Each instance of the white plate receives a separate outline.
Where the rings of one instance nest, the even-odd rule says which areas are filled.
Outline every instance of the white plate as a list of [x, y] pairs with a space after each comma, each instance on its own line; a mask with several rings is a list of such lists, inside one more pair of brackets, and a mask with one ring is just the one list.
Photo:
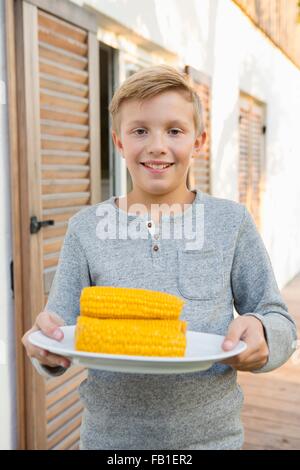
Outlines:
[[66, 326], [61, 328], [64, 334], [64, 339], [59, 342], [46, 336], [39, 331], [32, 333], [29, 337], [30, 342], [34, 345], [47, 350], [53, 353], [71, 358], [73, 364], [79, 365], [87, 368], [123, 372], [156, 374], [173, 373], [185, 373], [205, 370], [211, 367], [214, 363], [241, 353], [247, 348], [246, 344], [242, 341], [233, 349], [228, 352], [224, 352], [221, 346], [225, 336], [189, 331], [187, 331], [187, 345], [185, 357], [170, 357], [136, 356], [109, 354], [91, 353], [78, 351], [74, 349], [74, 338], [75, 326]]

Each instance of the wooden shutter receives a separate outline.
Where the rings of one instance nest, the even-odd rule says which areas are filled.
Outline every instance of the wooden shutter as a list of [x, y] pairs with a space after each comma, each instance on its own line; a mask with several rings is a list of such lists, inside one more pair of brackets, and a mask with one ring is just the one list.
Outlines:
[[191, 83], [199, 95], [203, 108], [204, 127], [207, 134], [207, 139], [204, 145], [201, 153], [199, 157], [197, 156], [194, 157], [190, 168], [188, 182], [190, 188], [199, 188], [202, 192], [211, 193], [210, 176], [210, 141], [211, 137], [210, 124], [210, 82], [209, 78], [200, 72], [189, 66], [185, 66], [185, 72], [189, 74]]
[[[38, 48], [39, 70], [41, 150], [41, 179], [42, 213], [43, 220], [53, 219], [56, 225], [47, 227], [43, 231], [44, 283], [45, 293], [49, 292], [63, 239], [67, 227], [68, 219], [83, 207], [91, 203], [91, 176], [89, 96], [89, 39], [88, 32], [39, 10], [38, 15]], [[100, 199], [99, 194], [96, 200]]]
[[264, 136], [265, 132], [264, 119], [264, 106], [253, 98], [249, 96], [242, 94], [240, 98], [240, 106], [239, 129], [240, 140], [239, 165], [239, 201], [247, 206], [253, 217], [258, 227], [260, 227], [260, 208], [262, 184], [264, 153]]
[[[55, 8], [55, 15], [46, 11], [31, 3], [17, 1], [17, 56], [19, 64], [18, 72], [22, 77], [19, 94], [20, 165], [22, 169], [21, 181], [23, 229], [22, 240], [24, 298], [24, 331], [30, 328], [36, 316], [44, 307], [56, 269], [59, 254], [66, 231], [69, 218], [83, 207], [100, 201], [101, 177], [100, 173], [99, 70], [99, 53], [94, 20], [89, 16], [93, 31], [71, 23], [73, 12], [80, 13], [86, 18], [86, 13], [68, 2], [47, 2], [41, 0], [42, 5], [48, 4]], [[87, 374], [81, 368], [72, 368], [61, 377], [45, 380], [38, 375], [27, 360], [26, 369], [27, 449], [72, 449], [78, 446], [82, 407], [76, 389]], [[52, 220], [55, 224], [42, 228], [38, 233], [29, 233], [29, 221], [33, 215], [39, 220]], [[67, 9], [69, 21], [58, 17], [60, 6]]]
[[300, 40], [299, 19], [300, 5], [299, 0], [233, 0], [248, 17], [252, 20], [256, 27], [259, 27], [266, 34], [269, 39], [275, 43], [290, 60], [299, 68], [300, 66]]

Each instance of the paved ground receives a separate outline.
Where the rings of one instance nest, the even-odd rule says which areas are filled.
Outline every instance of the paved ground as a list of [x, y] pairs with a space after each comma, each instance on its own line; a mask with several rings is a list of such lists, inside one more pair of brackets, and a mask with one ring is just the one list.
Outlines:
[[[244, 449], [300, 449], [300, 348], [286, 364], [277, 370], [264, 374], [239, 373], [239, 381], [245, 393], [245, 401], [242, 415], [245, 428], [245, 440]], [[282, 294], [291, 314], [297, 323], [299, 338], [300, 336], [300, 274], [283, 289]]]

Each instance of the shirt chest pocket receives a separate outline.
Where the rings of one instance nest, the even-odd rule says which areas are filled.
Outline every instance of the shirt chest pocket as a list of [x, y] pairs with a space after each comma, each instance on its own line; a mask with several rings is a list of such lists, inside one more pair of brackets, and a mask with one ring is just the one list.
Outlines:
[[223, 261], [222, 250], [218, 249], [204, 249], [202, 250], [194, 250], [178, 251], [178, 273], [177, 284], [178, 290], [182, 296], [188, 299], [205, 300], [212, 300], [217, 298], [221, 291], [224, 285], [223, 266]]

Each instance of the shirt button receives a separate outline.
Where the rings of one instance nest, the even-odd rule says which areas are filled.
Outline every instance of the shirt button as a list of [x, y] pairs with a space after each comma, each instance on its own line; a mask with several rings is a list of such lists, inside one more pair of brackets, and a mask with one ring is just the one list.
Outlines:
[[153, 248], [154, 251], [158, 251], [159, 248], [158, 245], [154, 245]]
[[152, 223], [150, 222], [148, 222], [148, 227], [151, 228], [152, 227]]

